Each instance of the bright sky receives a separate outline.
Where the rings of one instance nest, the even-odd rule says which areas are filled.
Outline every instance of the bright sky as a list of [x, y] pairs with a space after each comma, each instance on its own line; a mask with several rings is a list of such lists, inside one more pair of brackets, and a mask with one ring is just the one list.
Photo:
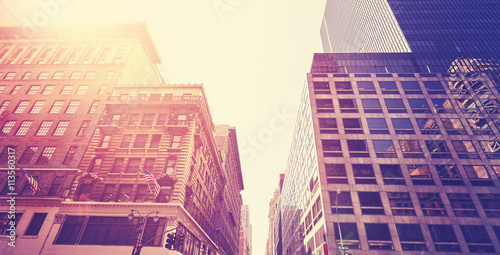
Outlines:
[[[165, 0], [134, 1], [130, 0], [57, 0], [64, 2], [51, 18], [50, 22], [99, 21], [146, 21], [149, 27], [163, 62], [159, 67], [167, 83], [204, 83], [212, 115], [216, 124], [228, 124], [236, 127], [237, 131], [244, 182], [243, 203], [249, 205], [251, 223], [253, 227], [253, 255], [265, 255], [268, 226], [268, 211], [273, 192], [278, 186], [280, 172], [284, 174], [301, 91], [311, 64], [313, 53], [322, 51], [319, 31], [326, 0], [306, 1], [266, 0], [185, 0], [181, 1]], [[55, 2], [55, 0], [40, 2]]]

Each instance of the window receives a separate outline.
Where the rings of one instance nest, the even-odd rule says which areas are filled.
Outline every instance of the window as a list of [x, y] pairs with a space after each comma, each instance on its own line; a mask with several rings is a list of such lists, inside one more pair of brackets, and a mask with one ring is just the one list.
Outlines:
[[448, 81], [447, 83], [448, 87], [452, 94], [459, 95], [461, 95], [470, 94], [467, 89], [464, 82], [459, 80], [460, 81]]
[[144, 115], [141, 125], [147, 125], [149, 126], [153, 124], [153, 122], [155, 115], [153, 114], [144, 114]]
[[163, 135], [153, 135], [152, 138], [149, 148], [158, 148], [161, 140], [161, 136]]
[[450, 135], [467, 135], [467, 133], [459, 119], [441, 119], [445, 128], [447, 133]]
[[430, 113], [431, 111], [425, 99], [408, 99], [410, 107], [414, 114], [415, 113]]
[[355, 99], [338, 99], [341, 112], [344, 113], [357, 113], [358, 111]]
[[81, 231], [85, 220], [85, 216], [71, 216], [67, 215], [63, 225], [62, 226], [57, 238], [54, 242], [54, 244], [76, 244]]
[[182, 136], [180, 136], [174, 135], [172, 138], [171, 148], [179, 148], [181, 144]]
[[149, 189], [148, 185], [142, 184], [137, 186], [137, 191], [135, 195], [134, 202], [145, 202], [146, 200], [146, 194], [148, 194], [149, 190]]
[[88, 71], [85, 75], [84, 79], [95, 79], [96, 73], [95, 71]]
[[63, 163], [64, 164], [70, 164], [76, 154], [78, 147], [79, 146], [71, 146], [68, 151], [68, 152], [65, 157]]
[[500, 218], [500, 194], [494, 194], [489, 193], [485, 194], [477, 194], [477, 195], [484, 210], [488, 218]]
[[407, 165], [408, 170], [412, 179], [413, 184], [416, 185], [434, 185], [434, 181], [433, 181], [431, 173], [428, 166], [426, 165]]
[[361, 99], [365, 114], [366, 113], [382, 113], [382, 109], [380, 103], [378, 99]]
[[398, 157], [396, 155], [394, 146], [392, 140], [373, 140], [373, 143], [377, 158], [394, 158]]
[[114, 173], [118, 173], [122, 171], [124, 160], [124, 158], [116, 158], [114, 163], [113, 165], [112, 172]]
[[48, 95], [52, 94], [53, 91], [55, 87], [55, 85], [47, 85], [42, 92], [42, 95]]
[[22, 213], [16, 213], [12, 215], [10, 213], [4, 212], [0, 212], [0, 235], [1, 235], [5, 236], [10, 234], [10, 230], [9, 229], [11, 225], [11, 221], [12, 222], [16, 225], [14, 226], [18, 226], [18, 223], [22, 215]]
[[45, 102], [46, 101], [36, 101], [32, 107], [29, 113], [35, 113], [33, 114], [39, 113]]
[[5, 100], [0, 106], [0, 114], [2, 114], [10, 103], [10, 100]]
[[67, 108], [66, 109], [65, 113], [75, 113], [77, 110], [80, 103], [80, 101], [70, 101], [70, 102]]
[[76, 94], [78, 95], [82, 95], [86, 94], [86, 92], [88, 88], [88, 86], [84, 85], [82, 85], [78, 87]]
[[356, 184], [377, 184], [376, 181], [372, 165], [368, 164], [353, 164], [352, 167], [355, 180]]
[[50, 53], [52, 52], [53, 48], [45, 48], [42, 52], [38, 57], [36, 60], [36, 64], [40, 64], [44, 63]]
[[473, 119], [466, 119], [469, 126], [472, 130], [473, 134], [478, 135], [493, 135], [493, 132], [489, 126], [485, 118], [475, 118]]
[[45, 136], [48, 132], [48, 131], [51, 126], [53, 122], [54, 121], [42, 121], [42, 122], [36, 134], [36, 136]]
[[400, 139], [399, 144], [403, 153], [404, 158], [424, 158], [421, 148], [417, 140], [401, 140]]
[[464, 168], [472, 184], [472, 185], [485, 186], [492, 186], [493, 184], [489, 175], [487, 172], [486, 168], [484, 166], [474, 165], [464, 165]]
[[77, 133], [77, 136], [84, 136], [89, 126], [90, 121], [88, 120], [84, 120], [81, 125]]
[[314, 92], [316, 94], [331, 94], [329, 84], [328, 82], [313, 82]]
[[64, 74], [64, 72], [62, 71], [57, 71], [53, 74], [52, 79], [62, 79], [62, 77]]
[[353, 90], [351, 84], [351, 82], [342, 82], [336, 81], [335, 84], [337, 94], [353, 94]]
[[447, 193], [451, 206], [452, 207], [456, 217], [479, 217], [479, 216], [476, 209], [474, 204], [469, 194], [467, 193]]
[[152, 171], [153, 167], [154, 167], [155, 159], [156, 158], [146, 158], [144, 166], [145, 169]]
[[380, 165], [380, 169], [385, 186], [386, 185], [405, 185], [405, 181], [399, 165]]
[[69, 79], [80, 79], [80, 77], [82, 73], [81, 71], [73, 71], [70, 76]]
[[422, 94], [422, 92], [419, 85], [417, 81], [401, 81], [401, 84], [406, 95], [407, 94]]
[[88, 113], [90, 114], [95, 113], [100, 102], [99, 100], [94, 100], [92, 103], [91, 107], [89, 109]]
[[424, 238], [419, 224], [396, 224], [396, 228], [400, 239], [403, 251], [427, 251], [427, 247], [426, 247]]
[[27, 64], [36, 52], [37, 52], [38, 48], [33, 48], [29, 50], [29, 51], [24, 57], [21, 63], [23, 64]]
[[29, 95], [35, 95], [40, 88], [40, 85], [34, 85], [30, 86], [30, 87], [26, 94]]
[[8, 135], [12, 129], [16, 122], [17, 121], [6, 121], [2, 129], [2, 133], [5, 135]]
[[405, 113], [407, 112], [401, 99], [384, 99], [389, 113]]
[[23, 153], [18, 163], [21, 164], [30, 164], [31, 161], [38, 148], [38, 146], [28, 146]]
[[373, 214], [384, 215], [384, 212], [382, 204], [380, 197], [380, 194], [377, 192], [358, 192], [360, 204], [361, 206], [362, 214]]
[[500, 142], [497, 140], [489, 140], [485, 141], [479, 141], [484, 153], [485, 153], [486, 157], [492, 159], [496, 159], [500, 158]]
[[124, 184], [120, 185], [118, 194], [116, 202], [129, 202], [130, 200], [133, 196], [132, 191], [133, 185], [129, 184]]
[[469, 81], [469, 83], [472, 89], [478, 96], [483, 95], [487, 95], [492, 94], [491, 90], [489, 89], [487, 84], [485, 82], [481, 81]]
[[445, 141], [443, 140], [426, 140], [425, 143], [431, 155], [431, 158], [451, 158], [451, 154], [450, 154]]
[[38, 78], [36, 79], [48, 79], [50, 72], [40, 72]]
[[88, 172], [95, 173], [99, 172], [100, 168], [102, 164], [103, 159], [101, 158], [94, 158], [89, 166]]
[[10, 93], [12, 95], [14, 95], [18, 93], [21, 88], [21, 85], [16, 85], [12, 90]]
[[470, 99], [457, 99], [455, 100], [457, 103], [462, 112], [467, 113], [479, 113], [479, 110], [477, 105], [472, 98], [468, 98]]
[[13, 80], [15, 76], [17, 73], [18, 72], [7, 72], [7, 73], [4, 78], [4, 80]]
[[53, 154], [55, 151], [56, 147], [52, 146], [46, 146], [43, 150], [36, 163], [41, 165], [43, 164], [47, 164], [51, 158]]
[[434, 106], [438, 114], [439, 113], [455, 113], [455, 111], [451, 102], [449, 99], [431, 99]]
[[399, 215], [416, 216], [415, 211], [409, 193], [405, 192], [387, 192], [387, 194], [393, 215]]
[[32, 72], [25, 72], [22, 77], [21, 79], [29, 79], [31, 76]]
[[428, 94], [446, 94], [446, 93], [440, 81], [424, 81], [424, 86], [427, 90]]
[[484, 226], [480, 225], [461, 225], [460, 228], [463, 234], [468, 246], [470, 252], [496, 253], [492, 244], [487, 231]]
[[324, 155], [324, 157], [342, 157], [342, 151], [341, 147], [340, 140], [322, 140], [322, 144]]
[[60, 94], [65, 95], [67, 95], [71, 93], [73, 89], [74, 86], [72, 85], [65, 85], [62, 90]]
[[[342, 239], [344, 246], [346, 246], [350, 249], [360, 249], [359, 238], [356, 223], [340, 223], [340, 228], [342, 235]], [[340, 244], [340, 240], [339, 225], [336, 223], [334, 223], [335, 235], [337, 242], [337, 244]]]
[[325, 164], [325, 168], [327, 179], [327, 183], [330, 184], [346, 184], [349, 182], [348, 181], [344, 164]]
[[365, 140], [347, 140], [347, 143], [351, 158], [352, 157], [369, 157], [369, 155]]
[[440, 134], [440, 132], [437, 124], [435, 119], [431, 118], [417, 118], [416, 120], [417, 124], [422, 134]]
[[103, 148], [108, 148], [111, 140], [111, 136], [109, 135], [103, 135], [100, 141], [99, 142], [98, 147]]
[[167, 175], [172, 175], [175, 171], [176, 158], [168, 158], [167, 161], [166, 167], [166, 171], [165, 171]]
[[137, 135], [136, 138], [135, 142], [133, 146], [133, 148], [144, 148], [146, 147], [146, 143], [148, 138], [148, 135]]
[[382, 92], [382, 94], [399, 94], [399, 92], [396, 85], [395, 81], [378, 81], [379, 85]]
[[6, 86], [7, 85], [0, 85], [0, 94], [5, 90]]
[[[343, 192], [339, 194], [338, 194], [334, 191], [330, 191], [329, 194], [330, 198], [331, 210], [332, 214], [354, 214], [353, 210], [353, 206], [351, 198], [350, 192]], [[338, 203], [337, 205], [337, 201], [338, 199]]]
[[376, 94], [376, 92], [372, 81], [357, 81], [358, 91], [359, 89], [359, 94]]
[[115, 184], [106, 184], [104, 187], [104, 191], [103, 193], [100, 201], [103, 202], [114, 202], [116, 201]]
[[132, 139], [132, 135], [124, 135], [122, 141], [120, 145], [120, 148], [128, 148], [130, 147], [130, 143]]
[[17, 131], [15, 134], [15, 136], [22, 136], [26, 135], [26, 134], [33, 122], [34, 121], [28, 120], [22, 122]]
[[456, 166], [454, 165], [435, 165], [437, 173], [441, 179], [441, 182], [445, 185], [455, 186], [458, 185], [464, 185], [462, 178]]
[[368, 118], [367, 121], [370, 132], [370, 134], [389, 134], [389, 132], [385, 119], [381, 118]]
[[30, 101], [28, 100], [23, 100], [21, 101], [20, 101], [17, 107], [14, 112], [15, 113], [23, 113], [25, 109], [26, 109], [29, 104]]
[[365, 223], [365, 226], [369, 247], [370, 250], [394, 250], [393, 246], [390, 232], [387, 224], [371, 223]]
[[140, 118], [139, 114], [131, 114], [130, 121], [129, 120], [129, 125], [137, 125], [139, 122], [139, 116]]
[[396, 133], [397, 134], [415, 134], [414, 129], [411, 123], [410, 119], [406, 118], [392, 118], [391, 120]]
[[461, 249], [452, 226], [450, 225], [430, 225], [429, 223], [428, 227], [430, 233], [433, 240], [436, 251], [451, 252], [461, 252]]
[[63, 136], [65, 131], [67, 128], [70, 122], [71, 121], [59, 121], [58, 125], [57, 126], [52, 135], [55, 136]]
[[354, 118], [343, 118], [344, 130], [346, 134], [363, 134], [363, 131], [360, 119]]
[[456, 140], [451, 142], [457, 153], [459, 158], [464, 159], [479, 159], [479, 155], [477, 153], [471, 141], [468, 141]]
[[97, 94], [100, 95], [104, 94], [104, 92], [105, 94], [108, 86], [106, 85], [102, 85], [99, 90]]
[[157, 126], [161, 126], [165, 125], [165, 123], [168, 117], [168, 114], [159, 114], [159, 116], [156, 123]]
[[417, 197], [418, 197], [421, 208], [423, 212], [424, 216], [447, 216], [447, 213], [443, 203], [439, 194], [440, 193], [417, 193]]
[[140, 158], [129, 158], [128, 163], [126, 169], [126, 173], [135, 173], [139, 172], [140, 168], [139, 167], [141, 160]]
[[332, 113], [334, 112], [334, 108], [333, 103], [331, 99], [316, 99], [316, 105], [318, 114], [319, 113]]
[[48, 196], [57, 196], [64, 179], [65, 176], [55, 176], [54, 180], [47, 195]]
[[33, 236], [37, 236], [44, 222], [47, 215], [47, 213], [34, 213], [34, 215], [25, 233], [24, 232], [25, 237], [26, 235]]

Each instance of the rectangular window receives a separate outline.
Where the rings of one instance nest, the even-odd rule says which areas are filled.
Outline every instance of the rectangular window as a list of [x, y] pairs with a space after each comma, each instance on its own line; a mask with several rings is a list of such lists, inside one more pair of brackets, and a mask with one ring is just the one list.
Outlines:
[[316, 99], [316, 105], [318, 114], [319, 113], [332, 113], [334, 112], [334, 108], [333, 103], [331, 99]]
[[55, 239], [54, 244], [68, 244], [73, 245], [77, 243], [77, 240], [80, 234], [85, 220], [85, 216], [71, 216], [67, 215], [65, 220], [58, 235], [56, 241]]
[[38, 146], [28, 146], [23, 153], [18, 163], [21, 164], [30, 164], [31, 161], [38, 148]]
[[413, 113], [431, 113], [431, 111], [427, 102], [425, 99], [408, 99], [410, 107]]
[[372, 250], [394, 250], [393, 246], [390, 232], [387, 224], [371, 223], [365, 223], [365, 227], [368, 241], [369, 249]]
[[67, 108], [66, 109], [65, 113], [75, 113], [77, 110], [80, 103], [79, 99], [78, 101], [70, 101], [70, 102]]
[[123, 184], [121, 185], [120, 185], [118, 194], [116, 202], [129, 202], [133, 195], [132, 192], [133, 185], [131, 184]]
[[15, 136], [22, 136], [26, 135], [26, 134], [33, 122], [34, 121], [28, 120], [22, 122], [17, 131], [15, 134]]
[[443, 140], [426, 140], [425, 143], [430, 154], [431, 154], [431, 158], [451, 158], [451, 155], [445, 141]]
[[500, 194], [494, 194], [489, 193], [485, 194], [477, 194], [477, 195], [484, 210], [488, 218], [500, 218]]
[[341, 112], [342, 113], [357, 113], [358, 111], [355, 99], [338, 99]]
[[339, 194], [336, 193], [338, 192], [330, 191], [329, 194], [330, 197], [331, 211], [332, 214], [354, 214], [353, 210], [353, 206], [351, 198], [350, 192], [343, 192]]
[[114, 75], [115, 72], [113, 71], [108, 71], [106, 75], [105, 79], [113, 79]]
[[16, 121], [6, 121], [2, 129], [2, 133], [5, 135], [8, 135], [12, 129], [13, 127], [16, 123]]
[[348, 181], [345, 168], [345, 165], [341, 164], [325, 164], [325, 168], [327, 179], [327, 183], [330, 184], [348, 184]]
[[100, 201], [103, 202], [114, 202], [116, 201], [115, 184], [106, 184], [104, 187], [104, 191], [103, 193]]
[[[344, 246], [350, 248], [348, 249], [353, 249], [357, 250], [360, 249], [360, 244], [356, 223], [340, 223], [340, 230], [342, 234], [342, 241]], [[336, 223], [334, 223], [335, 235], [337, 244], [340, 245], [340, 240], [339, 225]]]
[[455, 111], [451, 102], [449, 99], [431, 99], [433, 104], [435, 108], [437, 113], [455, 113]]
[[377, 158], [394, 158], [398, 157], [396, 155], [394, 146], [392, 140], [373, 140], [373, 143]]
[[102, 164], [103, 158], [94, 158], [91, 162], [90, 166], [89, 164], [88, 172], [94, 173], [98, 173]]
[[357, 81], [358, 91], [359, 89], [359, 94], [376, 94], [376, 90], [375, 89], [372, 81]]
[[0, 234], [1, 236], [5, 236], [9, 235], [11, 230], [9, 230], [10, 226], [11, 226], [11, 222], [15, 224], [15, 226], [18, 226], [18, 223], [22, 215], [22, 213], [18, 213], [12, 214], [12, 215], [6, 212], [0, 212]]
[[47, 164], [50, 160], [52, 156], [55, 151], [56, 147], [52, 146], [46, 146], [43, 150], [36, 163], [37, 164], [44, 165], [42, 164]]
[[181, 144], [182, 138], [182, 136], [174, 135], [172, 138], [171, 148], [179, 148]]
[[424, 86], [427, 90], [428, 94], [446, 94], [445, 90], [444, 90], [443, 86], [440, 81], [424, 81]]
[[52, 94], [53, 91], [55, 87], [55, 85], [47, 85], [42, 92], [42, 95], [48, 95]]
[[337, 122], [335, 118], [318, 118], [319, 123], [320, 133], [325, 134], [338, 134], [338, 131]]
[[380, 103], [378, 99], [361, 99], [363, 107], [365, 113], [382, 113], [382, 109]]
[[22, 77], [21, 79], [29, 79], [31, 77], [32, 73], [33, 72], [25, 72]]
[[38, 78], [36, 79], [48, 79], [50, 72], [40, 72]]
[[146, 202], [146, 196], [149, 192], [149, 188], [148, 185], [142, 184], [141, 184], [137, 186], [137, 191], [135, 195], [134, 202]]
[[440, 134], [440, 131], [437, 124], [435, 119], [433, 118], [417, 118], [416, 121], [419, 128], [422, 134]]
[[54, 180], [47, 195], [48, 196], [57, 196], [64, 179], [65, 176], [55, 176]]
[[7, 72], [7, 73], [4, 78], [4, 80], [13, 80], [15, 76], [17, 73], [18, 72]]
[[384, 182], [385, 185], [404, 185], [406, 184], [401, 169], [399, 165], [380, 165], [380, 168], [381, 172]]
[[120, 148], [128, 148], [130, 147], [130, 143], [132, 139], [132, 135], [124, 135], [120, 145]]
[[11, 95], [15, 95], [16, 94], [20, 91], [21, 87], [21, 85], [16, 85], [12, 90], [10, 93]]
[[77, 60], [78, 55], [82, 49], [80, 48], [74, 48], [70, 55], [69, 55], [67, 63], [70, 64], [72, 64], [76, 63], [76, 58]]
[[455, 100], [462, 112], [467, 113], [479, 113], [479, 109], [477, 104], [475, 103], [474, 99], [470, 98], [468, 99], [455, 99]]
[[344, 82], [336, 81], [335, 84], [335, 86], [337, 94], [353, 94], [353, 90], [352, 87], [351, 82]]
[[175, 170], [176, 160], [176, 158], [168, 158], [167, 161], [166, 168], [165, 170], [166, 174], [170, 176], [170, 175], [174, 174]]
[[402, 100], [400, 99], [384, 99], [385, 102], [389, 113], [405, 113], [407, 112], [404, 105]]
[[148, 135], [137, 135], [134, 143], [133, 148], [144, 148], [146, 147], [146, 143], [148, 138]]
[[5, 100], [0, 106], [0, 114], [2, 114], [8, 106], [10, 104], [10, 100]]
[[45, 101], [35, 101], [35, 102], [30, 111], [29, 112], [29, 113], [36, 114], [40, 112], [41, 110], [41, 109], [45, 103]]
[[139, 169], [139, 165], [141, 161], [141, 159], [139, 158], [129, 158], [128, 163], [126, 169], [126, 173], [135, 173], [139, 172], [140, 168]]
[[6, 86], [7, 85], [0, 85], [0, 94], [5, 90]]
[[113, 165], [112, 172], [114, 173], [118, 173], [122, 171], [123, 169], [124, 158], [116, 158], [114, 163]]
[[385, 119], [381, 118], [367, 118], [367, 121], [370, 132], [370, 134], [389, 134], [389, 132]]
[[382, 92], [382, 94], [400, 94], [396, 85], [395, 81], [379, 81], [379, 86]]
[[149, 101], [160, 101], [161, 97], [161, 94], [151, 94], [149, 97]]
[[96, 112], [97, 110], [97, 108], [100, 102], [99, 100], [94, 100], [92, 103], [91, 107], [89, 109], [88, 113], [91, 114]]
[[500, 142], [497, 140], [488, 140], [486, 141], [479, 141], [480, 144], [487, 158], [492, 159], [499, 159], [500, 157]]
[[464, 168], [472, 184], [472, 185], [479, 186], [493, 186], [493, 182], [492, 182], [490, 177], [486, 170], [485, 166], [475, 165], [464, 165]]
[[103, 135], [99, 142], [98, 147], [101, 148], [108, 148], [111, 140], [111, 136], [109, 135]]
[[153, 114], [144, 114], [143, 121], [142, 119], [141, 125], [148, 125], [148, 126], [153, 124], [153, 122], [155, 115]]
[[322, 140], [322, 145], [323, 149], [324, 157], [342, 157], [342, 151], [341, 147], [340, 140]]
[[465, 85], [464, 81], [447, 81], [447, 83], [448, 87], [452, 94], [457, 95], [466, 95], [470, 94]]
[[427, 251], [427, 249], [423, 235], [419, 224], [396, 224], [396, 227], [403, 251]]
[[21, 101], [20, 101], [17, 107], [14, 112], [15, 113], [23, 113], [25, 109], [26, 109], [29, 104], [30, 101], [28, 100], [23, 100]]
[[441, 119], [442, 123], [443, 121], [443, 126], [445, 127], [446, 131], [449, 135], [467, 135], [467, 133], [459, 119]]
[[99, 64], [103, 64], [106, 63], [109, 56], [109, 54], [111, 51], [111, 47], [106, 47], [102, 49], [99, 55], [97, 63]]
[[485, 226], [479, 225], [461, 225], [460, 228], [463, 234], [468, 246], [470, 252], [475, 253], [473, 252], [488, 253], [495, 253], [495, 250], [492, 244], [487, 231], [486, 232]]
[[37, 93], [41, 86], [39, 85], [32, 85], [26, 93], [28, 95], [35, 95]]
[[456, 217], [479, 217], [478, 213], [472, 200], [469, 193], [447, 193], [451, 206], [452, 207]]
[[461, 248], [458, 242], [454, 231], [452, 225], [433, 225], [429, 224], [428, 226], [436, 251], [447, 252], [461, 252]]
[[62, 79], [62, 78], [64, 74], [64, 72], [62, 71], [57, 71], [53, 74], [52, 79]]
[[54, 121], [42, 121], [42, 122], [36, 134], [36, 136], [45, 136], [48, 132], [48, 131], [51, 126], [53, 122]]
[[314, 92], [314, 94], [331, 94], [329, 83], [330, 82], [313, 82]]
[[82, 63], [84, 64], [88, 64], [92, 62], [91, 61], [96, 51], [96, 48], [94, 47], [90, 47], [92, 48], [89, 48], [85, 54], [82, 59]]
[[472, 130], [473, 134], [478, 135], [493, 135], [493, 132], [489, 126], [486, 119], [484, 118], [475, 118], [473, 119], [466, 119], [469, 126]]
[[416, 216], [413, 204], [411, 200], [410, 194], [407, 192], [387, 192], [387, 194], [393, 215], [397, 215]]
[[462, 178], [456, 166], [454, 165], [435, 165], [437, 173], [441, 179], [441, 182], [445, 185], [455, 186], [458, 185], [464, 185]]
[[95, 79], [96, 73], [95, 71], [88, 71], [85, 75], [84, 79]]
[[464, 159], [479, 159], [479, 156], [476, 151], [471, 141], [456, 140], [452, 140], [451, 142], [457, 153], [459, 158]]
[[343, 122], [345, 134], [364, 134], [360, 119], [354, 118], [343, 118], [342, 120]]
[[153, 135], [152, 138], [151, 143], [149, 147], [150, 148], [158, 148], [160, 143], [161, 137], [161, 135]]
[[73, 159], [76, 154], [78, 147], [79, 146], [71, 146], [69, 149], [67, 154], [63, 162], [63, 164], [69, 164], [71, 163]]
[[78, 131], [77, 136], [84, 136], [89, 126], [90, 122], [89, 120], [84, 120], [81, 125]]
[[23, 64], [27, 64], [31, 59], [36, 52], [37, 52], [38, 48], [34, 48], [30, 49], [28, 53], [24, 56], [22, 61], [20, 62]]
[[88, 86], [84, 85], [80, 85], [82, 86], [79, 86], [76, 92], [76, 95], [82, 95], [86, 94], [87, 89], [88, 91]]
[[102, 95], [102, 94], [106, 93], [107, 87], [109, 86], [105, 85], [102, 85], [99, 90], [98, 93], [98, 95]]
[[424, 216], [447, 216], [447, 213], [443, 203], [439, 194], [440, 193], [417, 193], [417, 196]]
[[47, 215], [47, 213], [34, 213], [34, 215], [25, 233], [23, 234], [26, 236], [37, 236], [44, 222]]
[[168, 114], [159, 114], [159, 116], [156, 123], [157, 126], [161, 126], [165, 125], [166, 121], [168, 117]]
[[38, 57], [36, 61], [36, 64], [40, 64], [44, 63], [47, 58], [51, 52], [52, 52], [53, 48], [45, 48], [42, 52]]
[[62, 90], [60, 94], [65, 95], [67, 95], [71, 93], [73, 89], [74, 86], [72, 85], [65, 85]]
[[80, 79], [80, 77], [82, 73], [81, 71], [73, 71], [70, 76], [69, 79]]
[[434, 185], [434, 181], [428, 166], [426, 165], [407, 165], [408, 170], [413, 183], [413, 185]]
[[396, 134], [415, 134], [413, 126], [409, 118], [392, 118], [391, 120]]
[[417, 81], [401, 81], [401, 84], [406, 95], [407, 94], [422, 94], [422, 91]]
[[380, 196], [381, 195], [377, 192], [358, 192], [359, 199], [362, 212], [362, 214], [377, 215], [383, 215], [385, 214], [383, 208], [382, 202]]
[[356, 184], [377, 184], [376, 181], [372, 165], [368, 164], [353, 164], [352, 167], [355, 180]]
[[402, 140], [398, 141], [402, 151], [405, 158], [424, 158], [424, 155], [418, 142], [418, 140]]
[[54, 131], [52, 135], [55, 136], [63, 136], [70, 122], [71, 121], [59, 121], [59, 122]]

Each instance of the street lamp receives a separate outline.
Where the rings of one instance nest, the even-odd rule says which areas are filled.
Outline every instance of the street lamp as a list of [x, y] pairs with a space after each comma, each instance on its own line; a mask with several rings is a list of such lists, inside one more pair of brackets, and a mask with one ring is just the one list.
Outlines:
[[138, 234], [133, 250], [132, 255], [140, 255], [140, 252], [142, 248], [142, 240], [145, 228], [144, 227], [144, 226], [149, 215], [156, 212], [156, 214], [153, 218], [154, 222], [158, 222], [159, 218], [158, 213], [160, 212], [158, 211], [152, 211], [148, 213], [145, 217], [142, 217], [139, 211], [132, 209], [129, 215], [128, 216], [129, 221], [132, 221], [134, 217], [134, 212], [137, 212], [139, 215], [139, 219], [138, 226], [137, 230]]
[[337, 222], [339, 233], [341, 243], [340, 246], [337, 246], [337, 249], [341, 251], [342, 251], [342, 255], [346, 254], [346, 253], [349, 248], [344, 246], [343, 243], [342, 235], [341, 230], [339, 217], [338, 210], [338, 196], [341, 192], [341, 189], [337, 189], [336, 194], [336, 198], [335, 209], [337, 216]]

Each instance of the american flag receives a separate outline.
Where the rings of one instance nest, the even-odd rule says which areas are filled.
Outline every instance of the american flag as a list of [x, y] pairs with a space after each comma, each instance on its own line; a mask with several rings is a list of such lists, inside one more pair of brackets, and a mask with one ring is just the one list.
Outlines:
[[31, 187], [32, 193], [34, 196], [38, 188], [38, 182], [28, 173], [20, 166], [18, 165], [19, 168], [27, 179]]
[[140, 169], [141, 169], [145, 176], [146, 182], [150, 183], [154, 183], [154, 198], [155, 200], [160, 193], [161, 189], [161, 187], [157, 182], [153, 175], [147, 170], [143, 168], [139, 165]]

